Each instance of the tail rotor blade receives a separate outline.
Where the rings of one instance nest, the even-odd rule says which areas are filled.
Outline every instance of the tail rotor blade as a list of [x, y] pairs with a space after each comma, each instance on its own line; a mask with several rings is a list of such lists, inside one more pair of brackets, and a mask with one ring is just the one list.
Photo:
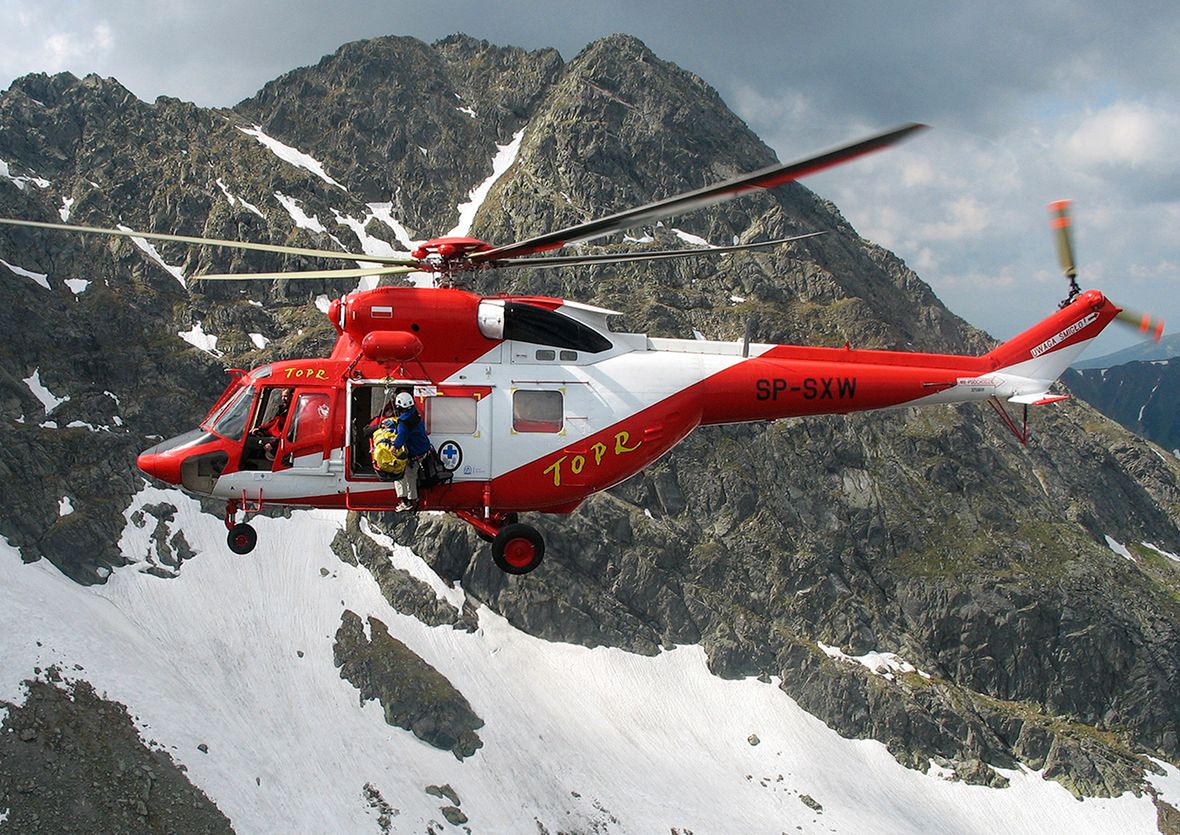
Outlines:
[[1072, 200], [1056, 200], [1048, 205], [1052, 215], [1051, 224], [1055, 232], [1056, 245], [1059, 262], [1065, 275], [1072, 281], [1077, 278], [1077, 271], [1072, 242], [1072, 228], [1071, 208]]
[[1164, 332], [1164, 319], [1149, 314], [1123, 309], [1115, 317], [1120, 321], [1134, 327], [1142, 334], [1149, 337], [1156, 342], [1160, 341]]

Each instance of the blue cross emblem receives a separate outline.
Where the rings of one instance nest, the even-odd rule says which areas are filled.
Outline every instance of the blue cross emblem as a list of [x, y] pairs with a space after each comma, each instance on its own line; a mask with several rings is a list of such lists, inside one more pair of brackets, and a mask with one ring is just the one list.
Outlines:
[[460, 465], [462, 460], [462, 451], [459, 445], [455, 441], [449, 440], [442, 443], [438, 449], [438, 454], [441, 464], [447, 471], [452, 472], [456, 470]]

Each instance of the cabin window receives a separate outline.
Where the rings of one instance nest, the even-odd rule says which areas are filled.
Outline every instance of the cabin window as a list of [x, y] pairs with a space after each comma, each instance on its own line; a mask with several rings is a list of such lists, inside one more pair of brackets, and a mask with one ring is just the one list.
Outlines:
[[295, 444], [301, 444], [317, 440], [327, 434], [330, 410], [329, 397], [327, 393], [316, 392], [300, 394], [296, 404], [288, 438]]
[[562, 350], [559, 355], [561, 361], [566, 362], [573, 362], [577, 360], [578, 355], [576, 351]]
[[555, 359], [556, 355], [555, 351], [551, 349], [538, 349], [535, 354], [536, 359], [539, 361], [551, 361]]
[[563, 424], [563, 394], [559, 391], [516, 390], [513, 394], [513, 430], [520, 433], [556, 433], [561, 431]]
[[477, 414], [478, 400], [469, 396], [434, 396], [426, 399], [426, 426], [428, 434], [455, 435], [474, 435], [477, 430]]
[[611, 349], [612, 343], [597, 331], [578, 321], [549, 309], [526, 303], [505, 301], [503, 339], [596, 353]]

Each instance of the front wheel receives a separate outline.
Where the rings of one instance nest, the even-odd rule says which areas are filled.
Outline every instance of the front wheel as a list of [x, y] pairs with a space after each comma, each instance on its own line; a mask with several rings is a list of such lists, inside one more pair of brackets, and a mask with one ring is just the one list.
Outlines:
[[506, 573], [517, 575], [529, 573], [539, 565], [544, 557], [545, 547], [543, 538], [537, 530], [529, 525], [521, 523], [507, 524], [500, 530], [492, 541], [492, 553], [495, 564]]
[[242, 555], [250, 553], [256, 547], [258, 536], [256, 530], [247, 523], [243, 522], [234, 525], [228, 532], [227, 540], [228, 546], [234, 553]]

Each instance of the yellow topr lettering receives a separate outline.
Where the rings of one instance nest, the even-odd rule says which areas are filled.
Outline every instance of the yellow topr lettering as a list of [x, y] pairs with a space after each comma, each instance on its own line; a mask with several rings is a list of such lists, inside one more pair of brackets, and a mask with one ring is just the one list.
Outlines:
[[615, 434], [615, 454], [621, 454], [625, 452], [630, 452], [635, 450], [641, 445], [642, 441], [636, 443], [635, 446], [627, 447], [626, 445], [629, 440], [629, 432], [625, 431], [621, 431]]
[[561, 465], [567, 456], [563, 456], [554, 462], [554, 463], [544, 470], [545, 474], [553, 473], [553, 481], [555, 487], [559, 487], [561, 483]]
[[304, 377], [322, 380], [329, 379], [326, 370], [321, 368], [319, 369], [287, 368], [284, 375], [288, 379], [294, 378], [299, 379]]
[[[562, 483], [562, 465], [568, 458], [570, 462], [569, 471], [576, 475], [580, 475], [587, 465], [588, 455], [578, 454], [571, 456], [567, 454], [557, 459], [542, 472], [547, 475], [552, 475], [554, 487], [560, 487]], [[629, 432], [624, 430], [616, 433], [614, 437], [614, 454], [619, 455], [635, 451], [642, 445], [642, 441], [636, 441], [632, 446]], [[596, 442], [590, 446], [590, 453], [593, 457], [593, 465], [601, 466], [605, 457], [610, 450], [607, 444]]]

